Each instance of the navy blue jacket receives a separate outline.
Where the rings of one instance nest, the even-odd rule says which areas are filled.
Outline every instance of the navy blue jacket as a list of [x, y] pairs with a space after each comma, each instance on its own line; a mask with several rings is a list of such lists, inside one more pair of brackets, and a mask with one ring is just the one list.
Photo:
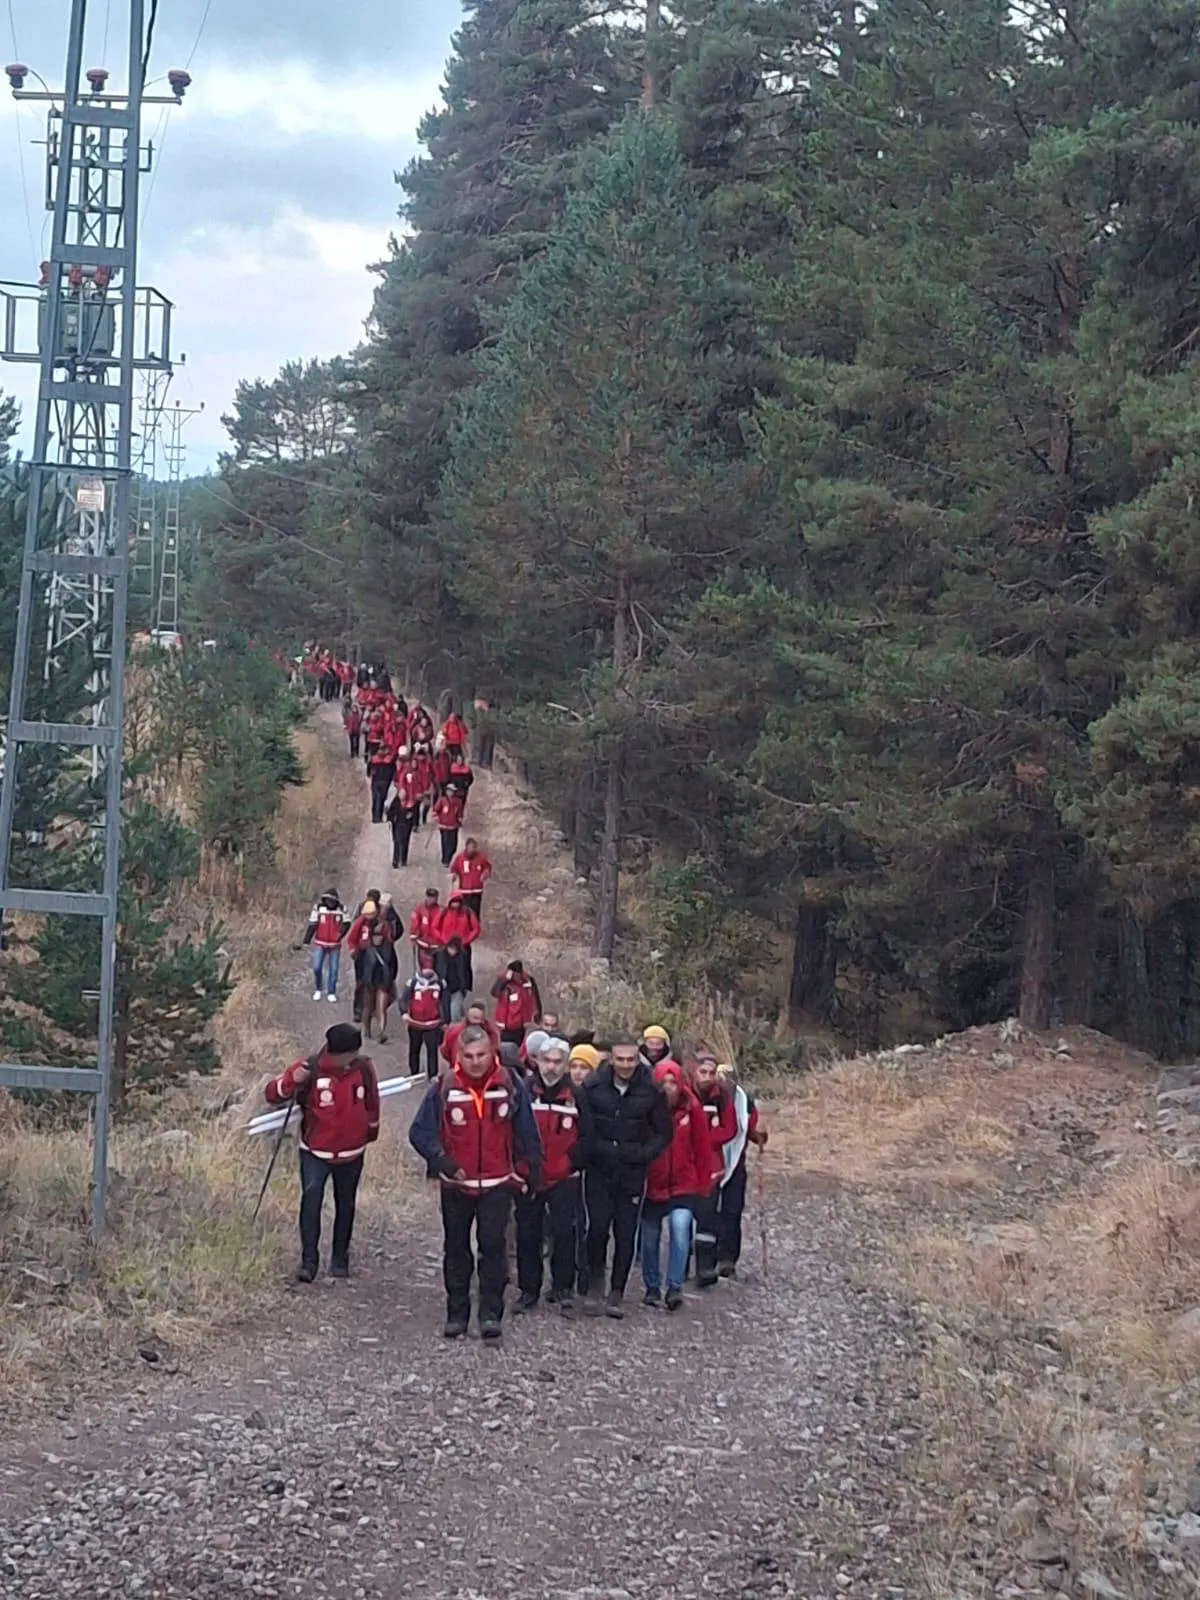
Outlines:
[[[451, 1177], [455, 1166], [446, 1158], [441, 1136], [444, 1107], [442, 1082], [436, 1078], [429, 1085], [409, 1128], [409, 1141], [431, 1170], [440, 1176]], [[544, 1155], [528, 1089], [517, 1073], [508, 1072], [512, 1083], [513, 1111], [511, 1122], [514, 1165], [524, 1168], [529, 1174], [532, 1189], [540, 1185]]]

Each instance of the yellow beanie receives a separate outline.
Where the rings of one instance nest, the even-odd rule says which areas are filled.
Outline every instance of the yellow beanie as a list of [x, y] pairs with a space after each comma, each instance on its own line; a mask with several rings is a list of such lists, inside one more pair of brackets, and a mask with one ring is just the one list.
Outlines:
[[373, 900], [367, 900], [362, 907], [362, 916], [371, 917], [378, 914], [378, 907]]
[[601, 1061], [601, 1055], [593, 1046], [586, 1044], [578, 1044], [570, 1051], [569, 1062], [580, 1062], [588, 1066], [589, 1070], [595, 1071], [599, 1066]]
[[669, 1044], [670, 1037], [667, 1031], [659, 1025], [650, 1025], [645, 1028], [642, 1037], [644, 1042], [654, 1040]]

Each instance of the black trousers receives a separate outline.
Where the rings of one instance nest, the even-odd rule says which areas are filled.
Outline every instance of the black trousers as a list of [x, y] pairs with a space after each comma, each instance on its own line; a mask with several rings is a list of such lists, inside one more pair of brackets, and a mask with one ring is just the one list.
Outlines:
[[547, 1190], [534, 1195], [518, 1194], [516, 1203], [518, 1287], [522, 1295], [537, 1297], [541, 1294], [543, 1275], [543, 1245], [548, 1215], [551, 1241], [551, 1286], [559, 1296], [573, 1294], [576, 1277], [578, 1203], [580, 1180], [574, 1177], [566, 1179]]
[[717, 1257], [719, 1262], [736, 1264], [740, 1258], [742, 1247], [742, 1221], [745, 1205], [748, 1175], [747, 1161], [744, 1157], [719, 1194], [717, 1226]]
[[613, 1256], [610, 1279], [612, 1291], [624, 1293], [634, 1258], [644, 1189], [644, 1177], [641, 1173], [590, 1171], [585, 1174], [585, 1198], [588, 1220], [587, 1252], [590, 1286], [597, 1291], [603, 1291], [609, 1235], [613, 1240]]
[[482, 918], [482, 891], [475, 893], [463, 893], [462, 902], [465, 907], [473, 912], [477, 917]]
[[694, 1248], [695, 1254], [695, 1270], [697, 1283], [702, 1286], [714, 1282], [717, 1276], [719, 1213], [719, 1190], [711, 1195], [698, 1199], [695, 1206], [696, 1227]]
[[425, 1070], [427, 1078], [432, 1079], [437, 1077], [439, 1069], [438, 1051], [443, 1037], [443, 1028], [439, 1026], [431, 1028], [420, 1028], [409, 1025], [409, 1072], [412, 1077], [420, 1073], [422, 1050], [425, 1054]]
[[524, 1041], [526, 1030], [523, 1026], [518, 1028], [505, 1028], [501, 1030], [501, 1041], [505, 1043], [514, 1044], [518, 1046]]
[[372, 809], [372, 823], [383, 822], [388, 792], [392, 782], [393, 772], [386, 766], [382, 768], [372, 767], [370, 773]]
[[417, 807], [403, 812], [391, 823], [393, 842], [392, 869], [407, 865], [412, 837], [417, 824], [418, 816]]
[[458, 829], [440, 828], [442, 866], [449, 868], [457, 852], [459, 833]]
[[362, 1155], [349, 1163], [332, 1164], [305, 1150], [300, 1151], [301, 1197], [299, 1223], [303, 1261], [314, 1265], [318, 1264], [323, 1202], [327, 1182], [332, 1178], [335, 1207], [331, 1264], [347, 1265], [356, 1207], [356, 1195], [363, 1168]]
[[360, 755], [361, 737], [361, 732], [350, 732], [348, 736], [350, 756], [357, 759]]
[[444, 1238], [443, 1274], [447, 1300], [447, 1318], [453, 1320], [469, 1320], [471, 1279], [476, 1267], [476, 1255], [472, 1247], [472, 1228], [478, 1253], [479, 1303], [480, 1321], [502, 1319], [507, 1275], [506, 1231], [511, 1209], [511, 1191], [503, 1186], [475, 1193], [461, 1190], [444, 1183], [440, 1191]]

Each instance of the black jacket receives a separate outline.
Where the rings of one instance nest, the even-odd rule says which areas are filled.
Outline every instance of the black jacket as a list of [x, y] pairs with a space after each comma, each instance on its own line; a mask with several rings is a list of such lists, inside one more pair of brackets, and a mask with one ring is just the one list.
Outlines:
[[437, 951], [435, 955], [435, 968], [448, 992], [464, 994], [471, 990], [471, 967], [469, 951], [463, 947], [454, 955], [444, 948]]
[[591, 1169], [631, 1177], [644, 1176], [645, 1170], [671, 1144], [674, 1132], [673, 1121], [667, 1102], [649, 1070], [640, 1062], [624, 1095], [615, 1086], [612, 1064], [606, 1060], [577, 1092], [577, 1098], [586, 1106], [588, 1130], [584, 1164]]

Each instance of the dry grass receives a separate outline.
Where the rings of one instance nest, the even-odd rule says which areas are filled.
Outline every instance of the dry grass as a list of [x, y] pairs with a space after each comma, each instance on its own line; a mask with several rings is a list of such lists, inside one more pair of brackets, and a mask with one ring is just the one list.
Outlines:
[[[110, 1233], [98, 1252], [88, 1239], [90, 1153], [83, 1123], [39, 1121], [8, 1097], [0, 1098], [0, 1376], [9, 1394], [32, 1404], [54, 1396], [99, 1367], [125, 1364], [148, 1336], [162, 1342], [164, 1361], [262, 1305], [290, 1257], [295, 1200], [290, 1161], [283, 1159], [257, 1225], [250, 1222], [267, 1155], [266, 1141], [247, 1141], [240, 1104], [255, 1099], [260, 1081], [305, 1046], [302, 1017], [288, 1004], [282, 982], [313, 897], [349, 856], [358, 815], [344, 804], [344, 765], [315, 730], [303, 728], [296, 737], [309, 779], [304, 788], [286, 791], [277, 827], [277, 869], [269, 881], [239, 889], [232, 904], [220, 897], [233, 883], [213, 869], [181, 913], [184, 922], [215, 913], [224, 923], [237, 986], [214, 1030], [224, 1062], [220, 1077], [184, 1085], [115, 1131], [110, 1158], [113, 1173]], [[398, 1209], [403, 1201], [399, 1178], [380, 1183], [378, 1206]]]
[[1136, 1595], [1159, 1593], [1157, 1569], [1142, 1556], [1142, 1524], [1149, 1511], [1182, 1507], [1184, 1485], [1200, 1453], [1200, 1327], [1189, 1333], [1181, 1318], [1200, 1303], [1200, 1193], [1194, 1179], [1156, 1147], [1145, 1128], [1149, 1104], [1147, 1063], [1110, 1042], [1077, 1030], [1066, 1041], [1006, 1040], [994, 1030], [980, 1030], [939, 1050], [846, 1061], [791, 1087], [773, 1110], [775, 1164], [843, 1185], [873, 1214], [881, 1235], [874, 1275], [918, 1308], [928, 1345], [921, 1385], [928, 1442], [922, 1473], [947, 1509], [931, 1592], [989, 1595], [1013, 1572], [1022, 1540], [1038, 1529], [1061, 1539], [1074, 1569], [1096, 1566]]

